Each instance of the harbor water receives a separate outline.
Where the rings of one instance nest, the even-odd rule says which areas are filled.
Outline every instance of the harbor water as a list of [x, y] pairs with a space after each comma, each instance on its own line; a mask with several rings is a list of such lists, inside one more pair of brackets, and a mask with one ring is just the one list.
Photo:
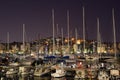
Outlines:
[[44, 76], [46, 77], [42, 77], [28, 76], [29, 75], [24, 76], [20, 76], [13, 74], [15, 75], [11, 75], [1, 76], [0, 80], [78, 80], [80, 79], [75, 79], [72, 77], [66, 77], [56, 78], [50, 77]]

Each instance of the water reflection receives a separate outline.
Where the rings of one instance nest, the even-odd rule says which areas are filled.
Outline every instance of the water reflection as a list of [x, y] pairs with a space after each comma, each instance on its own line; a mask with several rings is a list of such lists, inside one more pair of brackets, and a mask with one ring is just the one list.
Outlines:
[[25, 76], [21, 75], [23, 76], [19, 76], [19, 80], [34, 80], [33, 77], [27, 76], [29, 75], [23, 75]]
[[14, 75], [6, 75], [5, 78], [6, 76], [5, 80], [7, 79], [8, 80], [19, 80], [18, 75], [16, 74]]
[[49, 77], [37, 77], [26, 75], [22, 76], [24, 75], [20, 76], [19, 76], [16, 74], [12, 75], [10, 75], [2, 76], [0, 78], [0, 80], [51, 80], [51, 78]]
[[71, 77], [66, 77], [58, 78], [44, 77], [38, 77], [26, 75], [22, 76], [18, 76], [17, 74], [13, 75], [8, 75], [0, 77], [0, 80], [78, 80]]
[[64, 77], [60, 77], [62, 78], [51, 78], [51, 80], [66, 80], [66, 78]]

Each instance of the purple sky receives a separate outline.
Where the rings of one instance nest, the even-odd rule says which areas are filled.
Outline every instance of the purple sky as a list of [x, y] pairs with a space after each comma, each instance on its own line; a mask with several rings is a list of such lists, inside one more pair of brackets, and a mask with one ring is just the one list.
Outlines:
[[85, 8], [85, 18], [86, 26], [85, 24], [86, 30], [86, 39], [96, 39], [96, 18], [99, 17], [100, 21], [100, 31], [102, 39], [102, 41], [113, 41], [112, 21], [112, 8], [116, 9], [115, 10], [116, 31], [117, 41], [120, 41], [119, 32], [120, 34], [120, 1], [118, 0], [3, 0], [5, 1], [0, 1], [0, 39], [2, 42], [6, 42], [7, 32], [11, 33], [10, 34], [10, 42], [17, 41], [22, 41], [22, 24], [25, 24], [27, 40], [30, 40], [37, 39], [38, 34], [42, 37], [47, 37], [52, 36], [52, 13], [52, 8], [54, 8], [55, 14], [55, 27], [58, 23], [59, 33], [61, 28], [65, 29], [64, 30], [64, 35], [67, 36], [67, 19], [66, 14], [68, 9], [70, 13], [70, 35], [73, 36], [74, 36], [75, 33], [74, 32], [75, 26], [78, 30], [78, 33], [80, 38], [82, 38], [82, 6], [86, 7]]

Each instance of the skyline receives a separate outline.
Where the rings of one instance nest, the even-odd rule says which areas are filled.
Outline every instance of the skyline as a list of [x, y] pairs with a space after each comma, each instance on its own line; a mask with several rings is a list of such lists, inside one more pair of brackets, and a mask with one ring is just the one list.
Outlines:
[[119, 31], [120, 33], [120, 15], [119, 0], [113, 1], [115, 0], [106, 1], [102, 0], [98, 1], [94, 0], [88, 1], [90, 0], [50, 0], [52, 1], [46, 0], [35, 1], [31, 0], [27, 1], [20, 0], [22, 1], [18, 1], [12, 0], [14, 1], [1, 1], [0, 6], [0, 38], [1, 42], [6, 42], [7, 40], [7, 32], [9, 32], [10, 42], [17, 41], [22, 41], [22, 30], [23, 26], [21, 25], [25, 24], [25, 28], [27, 39], [27, 40], [31, 40], [30, 41], [38, 38], [38, 34], [39, 35], [42, 37], [51, 37], [52, 35], [52, 9], [54, 9], [55, 15], [55, 27], [58, 27], [56, 26], [58, 23], [59, 33], [60, 33], [61, 28], [63, 28], [64, 34], [64, 36], [67, 36], [67, 10], [69, 10], [70, 16], [70, 34], [71, 36], [75, 36], [75, 28], [79, 29], [78, 30], [78, 37], [82, 38], [82, 8], [84, 5], [85, 11], [85, 21], [86, 35], [86, 39], [95, 40], [97, 40], [97, 17], [99, 17], [100, 23], [100, 32], [102, 37], [102, 41], [105, 42], [110, 41], [108, 42], [113, 42], [113, 37], [112, 18], [112, 8], [114, 8], [115, 12], [115, 21], [116, 33], [117, 41], [119, 41], [120, 43]]

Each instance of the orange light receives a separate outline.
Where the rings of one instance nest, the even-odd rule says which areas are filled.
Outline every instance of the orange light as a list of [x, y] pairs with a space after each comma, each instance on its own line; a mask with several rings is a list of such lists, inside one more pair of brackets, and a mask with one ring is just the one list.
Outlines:
[[66, 44], [68, 41], [66, 38], [65, 40]]
[[77, 40], [77, 44], [80, 44], [82, 42], [79, 40]]
[[76, 40], [74, 39], [76, 38], [71, 38], [72, 41]]

